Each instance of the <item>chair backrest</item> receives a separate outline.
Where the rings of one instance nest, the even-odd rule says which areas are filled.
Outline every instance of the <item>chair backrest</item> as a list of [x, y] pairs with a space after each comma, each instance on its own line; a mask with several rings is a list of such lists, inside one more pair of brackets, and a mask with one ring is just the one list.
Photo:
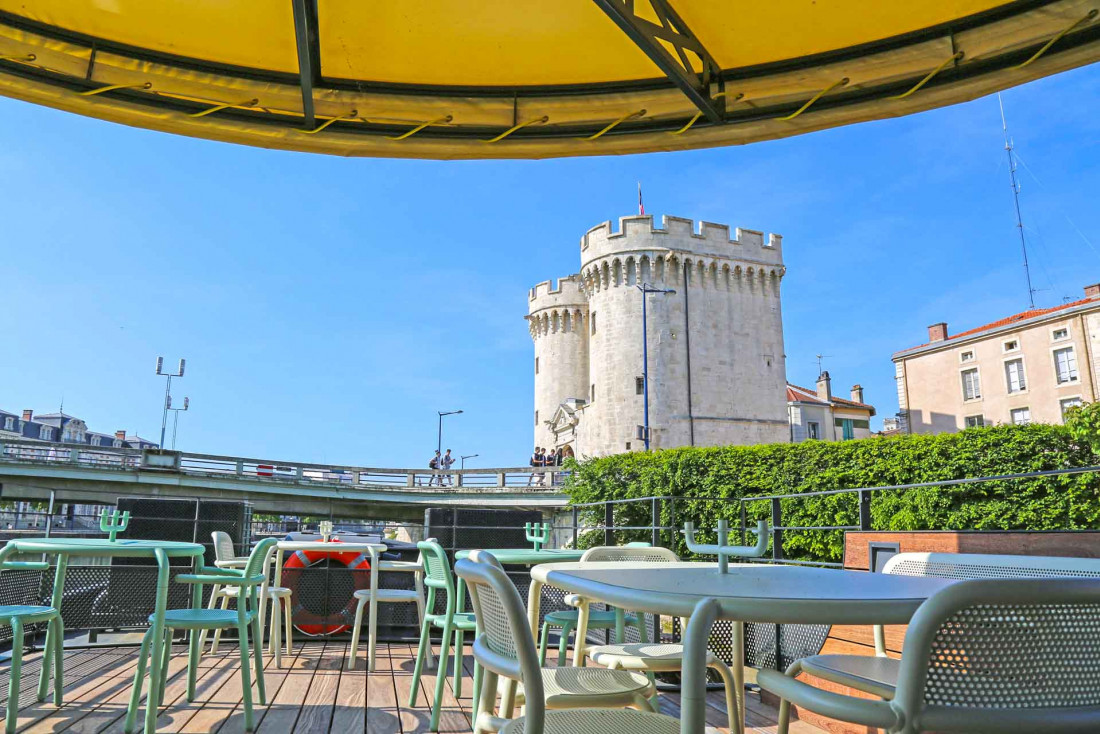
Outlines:
[[455, 571], [467, 584], [479, 626], [479, 633], [473, 644], [473, 655], [488, 672], [521, 681], [525, 687], [526, 717], [525, 734], [542, 734], [544, 718], [544, 692], [538, 656], [522, 598], [496, 558], [485, 551], [474, 551], [469, 558], [456, 562]]
[[421, 554], [421, 559], [424, 570], [424, 585], [431, 589], [441, 589], [445, 591], [448, 609], [452, 609], [452, 605], [456, 602], [455, 594], [456, 590], [454, 579], [446, 552], [435, 539], [427, 539], [416, 544]]
[[[269, 568], [270, 560], [276, 548], [278, 541], [274, 538], [265, 538], [255, 545], [243, 570], [243, 576], [248, 577], [263, 574], [265, 580], [259, 585], [262, 589], [267, 586], [267, 569]], [[253, 605], [256, 600], [257, 586], [247, 587], [248, 591], [247, 596], [242, 592], [242, 596], [246, 596]]]
[[1001, 579], [965, 581], [950, 586], [929, 598], [916, 612], [907, 630], [893, 708], [907, 725], [903, 732], [933, 731], [1036, 732], [1100, 731], [1100, 582], [1089, 579]]
[[1002, 578], [1048, 578], [1071, 577], [1100, 578], [1100, 559], [1068, 557], [1059, 557], [954, 553], [917, 553], [909, 552], [896, 554], [888, 559], [883, 568], [883, 573], [903, 575], [963, 579]]
[[581, 562], [676, 562], [680, 559], [672, 550], [657, 546], [599, 546], [588, 549], [581, 558]]
[[236, 556], [235, 548], [231, 537], [226, 533], [222, 531], [213, 531], [211, 535], [213, 542], [216, 561], [226, 561], [233, 560]]

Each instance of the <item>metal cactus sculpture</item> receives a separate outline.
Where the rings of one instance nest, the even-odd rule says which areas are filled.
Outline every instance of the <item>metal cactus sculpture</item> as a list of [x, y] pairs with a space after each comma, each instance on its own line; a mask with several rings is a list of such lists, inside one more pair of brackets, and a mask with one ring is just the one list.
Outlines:
[[535, 551], [539, 551], [544, 544], [549, 540], [550, 534], [550, 527], [549, 523], [525, 523], [525, 534], [528, 541], [533, 543]]
[[100, 519], [100, 527], [101, 531], [108, 533], [109, 541], [114, 542], [118, 533], [126, 530], [128, 526], [130, 518], [130, 511], [125, 511], [120, 514], [118, 510], [112, 511], [105, 509], [101, 512]]
[[695, 553], [718, 556], [720, 573], [728, 573], [728, 561], [729, 557], [744, 558], [762, 557], [766, 552], [771, 533], [766, 521], [762, 520], [758, 521], [756, 531], [758, 538], [755, 546], [735, 546], [727, 545], [729, 532], [727, 520], [719, 519], [717, 530], [718, 544], [705, 544], [697, 543], [694, 536], [695, 530], [693, 522], [685, 522], [684, 532], [688, 549]]

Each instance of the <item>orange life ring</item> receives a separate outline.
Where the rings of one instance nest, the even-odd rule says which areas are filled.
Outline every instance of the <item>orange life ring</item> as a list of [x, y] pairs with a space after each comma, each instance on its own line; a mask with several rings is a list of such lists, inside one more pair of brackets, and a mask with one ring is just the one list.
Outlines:
[[[326, 584], [326, 593], [321, 595], [305, 593], [306, 589], [300, 589], [303, 571], [325, 560], [342, 565], [352, 571], [370, 570], [370, 553], [353, 551], [340, 552], [334, 551], [307, 551], [297, 550], [285, 561], [282, 585], [292, 590], [293, 607], [292, 614], [295, 628], [308, 636], [329, 636], [349, 630], [354, 620], [356, 601], [351, 594], [355, 589], [369, 588], [369, 573], [338, 574], [341, 576], [350, 576], [354, 588], [349, 592], [347, 604], [338, 611], [311, 609], [307, 602], [317, 599], [330, 600], [335, 592], [339, 593], [339, 589], [334, 589], [332, 584]], [[345, 623], [333, 623], [334, 618], [343, 619]], [[341, 542], [334, 538], [331, 542], [335, 544]]]

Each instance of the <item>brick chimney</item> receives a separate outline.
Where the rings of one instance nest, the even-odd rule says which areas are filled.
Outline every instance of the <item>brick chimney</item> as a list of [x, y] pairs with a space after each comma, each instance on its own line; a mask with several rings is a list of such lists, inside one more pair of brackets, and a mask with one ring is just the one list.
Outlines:
[[948, 337], [948, 329], [946, 321], [928, 326], [928, 334], [929, 342], [945, 341]]
[[115, 434], [115, 438], [119, 440], [126, 440], [126, 430], [116, 430]]
[[852, 401], [860, 403], [864, 403], [863, 389], [861, 385], [857, 384], [851, 387], [851, 391], [850, 395]]
[[816, 383], [817, 389], [816, 391], [819, 398], [826, 401], [831, 401], [832, 396], [831, 391], [831, 379], [828, 371], [823, 371], [818, 378]]
[[1100, 283], [1089, 285], [1084, 287], [1084, 293], [1087, 298], [1091, 298], [1095, 297], [1100, 296]]
[[29, 409], [24, 409], [22, 413], [22, 421], [32, 421], [33, 417], [33, 410]]

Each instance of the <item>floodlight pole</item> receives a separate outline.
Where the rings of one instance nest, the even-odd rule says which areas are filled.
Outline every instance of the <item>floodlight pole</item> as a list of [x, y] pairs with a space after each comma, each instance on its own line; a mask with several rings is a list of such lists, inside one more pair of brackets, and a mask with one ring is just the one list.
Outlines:
[[159, 448], [164, 449], [167, 418], [167, 414], [171, 404], [170, 391], [172, 378], [176, 377], [183, 378], [186, 360], [183, 358], [180, 359], [177, 373], [163, 372], [163, 357], [158, 356], [156, 364], [156, 375], [167, 377], [166, 384], [166, 391], [162, 414], [162, 425]]
[[642, 321], [643, 363], [643, 431], [644, 447], [647, 452], [650, 448], [649, 405], [648, 380], [648, 341], [647, 318], [647, 295], [652, 293], [667, 294], [676, 294], [674, 289], [660, 289], [652, 288], [647, 282], [636, 286], [642, 294], [643, 317]]
[[479, 454], [475, 454], [471, 455], [466, 455], [460, 456], [460, 469], [464, 469], [464, 463], [466, 459], [474, 458], [479, 456]]
[[173, 411], [174, 415], [172, 441], [172, 450], [176, 450], [176, 441], [178, 425], [178, 417], [180, 412], [186, 412], [189, 408], [189, 397], [184, 397], [184, 404], [182, 408], [171, 408], [171, 398], [169, 395], [168, 400], [168, 409]]

